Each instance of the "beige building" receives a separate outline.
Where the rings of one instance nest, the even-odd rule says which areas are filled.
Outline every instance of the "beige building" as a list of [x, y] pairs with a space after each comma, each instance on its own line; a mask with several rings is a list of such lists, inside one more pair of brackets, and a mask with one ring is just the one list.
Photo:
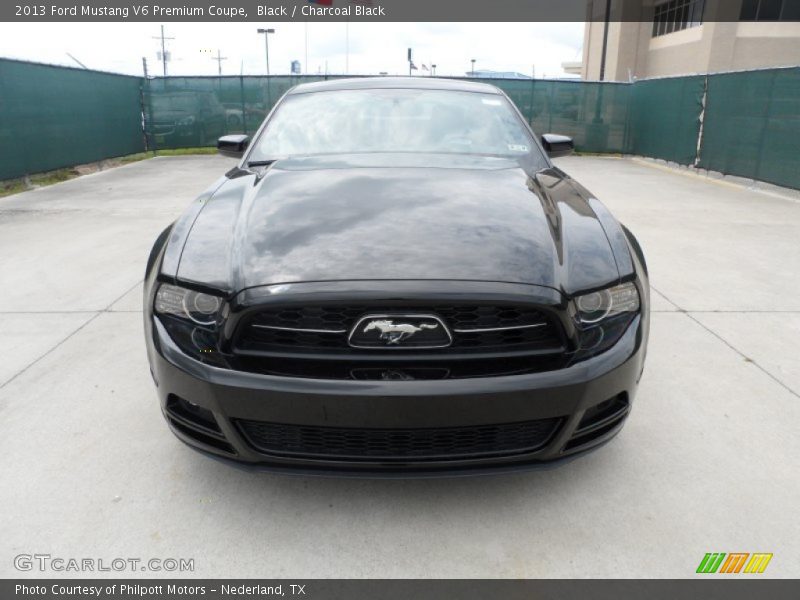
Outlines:
[[588, 0], [588, 9], [595, 20], [586, 23], [581, 77], [586, 80], [627, 81], [644, 78], [800, 65], [800, 0], [610, 0], [612, 20], [605, 21], [605, 13], [608, 0]]

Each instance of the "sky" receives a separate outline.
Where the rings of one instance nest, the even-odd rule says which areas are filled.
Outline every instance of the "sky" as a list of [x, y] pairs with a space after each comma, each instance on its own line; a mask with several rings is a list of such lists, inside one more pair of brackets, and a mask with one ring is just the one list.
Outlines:
[[[223, 75], [263, 75], [265, 71], [264, 36], [255, 32], [258, 27], [273, 27], [276, 31], [269, 40], [271, 74], [288, 74], [292, 60], [300, 60], [304, 73], [359, 74], [408, 74], [407, 48], [412, 47], [415, 64], [421, 68], [414, 75], [428, 74], [420, 66], [437, 64], [436, 75], [462, 76], [469, 71], [474, 57], [477, 70], [515, 71], [529, 75], [535, 70], [536, 77], [565, 77], [561, 62], [581, 60], [584, 25], [580, 23], [309, 23], [262, 23], [165, 23], [166, 36], [176, 38], [166, 43], [172, 59], [168, 66], [168, 75], [217, 75], [217, 50], [221, 50]], [[78, 66], [67, 54], [71, 54], [88, 68], [137, 75], [142, 74], [142, 57], [146, 57], [150, 74], [163, 74], [158, 58], [160, 25], [155, 23], [1, 23], [0, 28], [0, 56], [63, 65]], [[308, 58], [306, 62], [306, 31]]]

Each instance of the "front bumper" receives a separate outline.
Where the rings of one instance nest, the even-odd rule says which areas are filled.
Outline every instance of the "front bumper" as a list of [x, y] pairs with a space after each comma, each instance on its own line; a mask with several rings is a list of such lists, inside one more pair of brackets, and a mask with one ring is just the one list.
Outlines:
[[[245, 466], [276, 471], [348, 475], [456, 475], [552, 466], [600, 446], [619, 432], [628, 415], [643, 367], [646, 335], [640, 316], [635, 319], [617, 343], [603, 354], [564, 369], [532, 374], [484, 378], [423, 381], [343, 381], [270, 376], [216, 368], [187, 357], [174, 343], [158, 320], [151, 317], [150, 362], [164, 414], [175, 436], [194, 448]], [[351, 459], [293, 455], [260, 451], [244, 437], [241, 420], [296, 426], [361, 430], [464, 428], [531, 422], [553, 418], [559, 421], [546, 441], [529, 451], [442, 458], [410, 458], [406, 460]], [[211, 412], [213, 425], [174, 410], [177, 398]]]

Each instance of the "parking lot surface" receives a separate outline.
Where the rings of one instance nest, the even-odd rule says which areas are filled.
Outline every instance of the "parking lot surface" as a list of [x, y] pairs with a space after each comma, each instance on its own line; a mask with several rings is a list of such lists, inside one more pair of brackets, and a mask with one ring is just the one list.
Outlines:
[[18, 572], [12, 560], [18, 554], [45, 554], [66, 558], [194, 558], [195, 577], [692, 577], [705, 552], [770, 552], [775, 555], [762, 578], [800, 576], [800, 476], [800, 352], [800, 202], [627, 159], [571, 157], [557, 163], [597, 195], [638, 236], [648, 259], [653, 289], [653, 317], [648, 362], [629, 422], [618, 438], [598, 451], [558, 469], [511, 475], [432, 480], [361, 480], [297, 477], [244, 472], [194, 453], [171, 435], [162, 419], [146, 361], [142, 329], [141, 286], [145, 262], [153, 240], [232, 160], [212, 156], [155, 158], [0, 200], [0, 508], [0, 576], [125, 576], [133, 573]]

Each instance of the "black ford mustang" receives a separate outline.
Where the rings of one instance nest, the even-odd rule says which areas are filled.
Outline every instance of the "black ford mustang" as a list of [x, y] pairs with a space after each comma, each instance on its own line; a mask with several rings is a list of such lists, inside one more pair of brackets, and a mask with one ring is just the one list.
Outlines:
[[268, 469], [306, 472], [447, 474], [525, 468], [561, 462], [600, 445], [618, 433], [629, 412], [644, 363], [649, 321], [649, 288], [644, 258], [634, 237], [588, 191], [551, 163], [549, 157], [571, 153], [572, 140], [549, 134], [538, 140], [509, 99], [494, 86], [469, 82], [406, 78], [345, 80], [299, 85], [285, 95], [253, 138], [227, 135], [218, 142], [220, 153], [241, 157], [241, 162], [217, 181], [155, 242], [147, 267], [145, 286], [145, 328], [149, 360], [167, 423], [182, 441], [209, 454]]

